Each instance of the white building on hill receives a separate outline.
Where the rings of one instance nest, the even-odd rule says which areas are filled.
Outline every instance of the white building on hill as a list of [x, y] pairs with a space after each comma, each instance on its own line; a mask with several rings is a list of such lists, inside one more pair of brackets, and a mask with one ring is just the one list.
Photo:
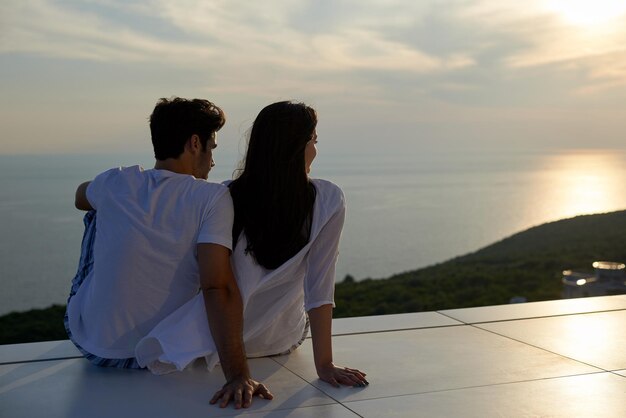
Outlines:
[[592, 296], [601, 296], [621, 294], [626, 293], [626, 266], [624, 263], [605, 261], [597, 261], [592, 264], [595, 270], [595, 274], [578, 272], [567, 270], [563, 271], [563, 289], [562, 298], [572, 298]]

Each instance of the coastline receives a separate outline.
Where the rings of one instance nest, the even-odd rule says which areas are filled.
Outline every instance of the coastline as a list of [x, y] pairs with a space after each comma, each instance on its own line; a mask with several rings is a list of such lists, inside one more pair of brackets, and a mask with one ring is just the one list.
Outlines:
[[[335, 301], [337, 306], [334, 312], [334, 318], [426, 311], [506, 304], [514, 297], [524, 297], [528, 302], [561, 299], [561, 272], [566, 269], [590, 270], [592, 261], [603, 259], [626, 262], [626, 250], [622, 245], [626, 240], [626, 210], [601, 214], [584, 215], [548, 223], [525, 230], [469, 254], [453, 258], [445, 262], [379, 279], [365, 279], [361, 281], [344, 280], [337, 283]], [[49, 308], [10, 313], [0, 316], [0, 344], [7, 344], [62, 339], [66, 338], [62, 321], [65, 305], [54, 305]]]

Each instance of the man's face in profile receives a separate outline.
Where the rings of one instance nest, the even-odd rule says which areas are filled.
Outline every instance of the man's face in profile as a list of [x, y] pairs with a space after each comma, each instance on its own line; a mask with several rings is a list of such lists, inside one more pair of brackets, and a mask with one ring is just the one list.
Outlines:
[[216, 138], [216, 134], [214, 132], [207, 142], [206, 147], [199, 152], [195, 161], [193, 173], [194, 177], [204, 179], [206, 180], [211, 169], [215, 164], [213, 158], [213, 151], [217, 146]]

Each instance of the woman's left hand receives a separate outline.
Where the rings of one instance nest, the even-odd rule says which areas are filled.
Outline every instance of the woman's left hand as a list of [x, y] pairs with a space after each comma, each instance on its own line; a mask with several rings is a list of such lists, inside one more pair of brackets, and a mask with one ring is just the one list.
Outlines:
[[331, 364], [324, 365], [317, 368], [317, 372], [320, 379], [330, 384], [335, 387], [340, 387], [340, 384], [356, 387], [363, 387], [370, 384], [365, 378], [366, 374], [357, 369], [334, 365], [332, 362]]

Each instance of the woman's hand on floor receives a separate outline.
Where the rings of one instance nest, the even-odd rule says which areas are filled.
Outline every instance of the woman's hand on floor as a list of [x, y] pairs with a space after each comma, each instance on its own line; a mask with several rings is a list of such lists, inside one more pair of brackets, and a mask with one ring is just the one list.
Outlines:
[[370, 384], [365, 378], [366, 374], [357, 369], [334, 365], [332, 362], [330, 364], [318, 367], [317, 371], [319, 378], [335, 387], [340, 387], [341, 384], [356, 387], [363, 387]]

